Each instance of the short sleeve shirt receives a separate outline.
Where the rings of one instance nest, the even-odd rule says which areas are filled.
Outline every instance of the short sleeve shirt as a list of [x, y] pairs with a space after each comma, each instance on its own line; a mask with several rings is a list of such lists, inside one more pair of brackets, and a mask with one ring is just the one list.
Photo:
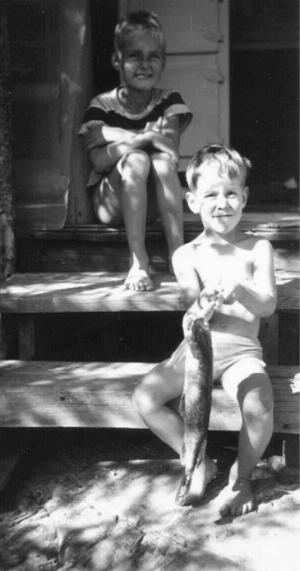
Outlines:
[[[79, 133], [83, 138], [93, 127], [104, 125], [122, 128], [136, 133], [143, 132], [145, 128], [159, 130], [164, 126], [164, 120], [172, 116], [179, 116], [180, 134], [186, 129], [192, 118], [192, 113], [177, 91], [154, 88], [151, 100], [148, 105], [141, 113], [135, 114], [130, 113], [122, 104], [118, 96], [118, 87], [111, 91], [100, 94], [92, 99], [84, 117]], [[101, 180], [103, 173], [99, 174], [92, 170], [88, 182], [88, 186], [92, 186]], [[90, 150], [99, 144], [96, 138], [94, 144], [90, 142], [88, 148]]]

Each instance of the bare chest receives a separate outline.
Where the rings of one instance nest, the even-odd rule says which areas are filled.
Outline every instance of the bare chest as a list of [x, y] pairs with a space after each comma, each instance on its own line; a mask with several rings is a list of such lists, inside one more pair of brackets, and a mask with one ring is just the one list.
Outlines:
[[251, 252], [235, 247], [223, 247], [219, 248], [211, 247], [202, 247], [198, 249], [195, 258], [195, 267], [204, 285], [209, 284], [216, 287], [225, 281], [243, 282], [252, 278], [254, 273], [254, 260]]

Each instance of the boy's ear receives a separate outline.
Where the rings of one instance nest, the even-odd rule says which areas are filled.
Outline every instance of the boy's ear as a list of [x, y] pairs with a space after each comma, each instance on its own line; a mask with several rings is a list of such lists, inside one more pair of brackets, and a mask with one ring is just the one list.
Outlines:
[[248, 200], [249, 193], [249, 189], [248, 187], [244, 187], [243, 192], [243, 209], [246, 205]]
[[120, 66], [120, 61], [116, 52], [115, 51], [112, 55], [111, 59], [112, 63], [112, 66], [117, 70], [119, 70]]
[[187, 191], [185, 195], [186, 200], [189, 207], [191, 211], [195, 214], [199, 214], [199, 209], [195, 194], [189, 191]]

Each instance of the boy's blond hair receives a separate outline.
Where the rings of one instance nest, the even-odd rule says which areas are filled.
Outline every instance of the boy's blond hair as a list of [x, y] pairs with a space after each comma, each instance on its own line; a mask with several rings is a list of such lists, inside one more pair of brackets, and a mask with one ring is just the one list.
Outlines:
[[116, 54], [122, 51], [125, 37], [133, 31], [139, 28], [149, 31], [153, 37], [157, 38], [161, 46], [162, 51], [165, 56], [165, 48], [166, 50], [164, 34], [160, 23], [155, 13], [144, 11], [136, 11], [129, 14], [118, 23], [115, 29], [114, 38], [114, 45]]
[[218, 144], [212, 144], [204, 147], [195, 153], [188, 166], [186, 172], [186, 178], [190, 191], [195, 191], [197, 187], [197, 182], [200, 175], [199, 170], [202, 164], [215, 162], [218, 167], [218, 173], [221, 177], [225, 175], [230, 178], [241, 177], [245, 186], [248, 174], [251, 168], [251, 164], [250, 160], [242, 156], [234, 149]]

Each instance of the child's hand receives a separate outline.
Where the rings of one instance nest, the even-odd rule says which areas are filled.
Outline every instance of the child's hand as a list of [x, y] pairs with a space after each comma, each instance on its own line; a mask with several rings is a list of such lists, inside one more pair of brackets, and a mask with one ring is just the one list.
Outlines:
[[240, 283], [239, 283], [235, 280], [231, 278], [225, 281], [220, 288], [219, 292], [222, 297], [224, 305], [225, 304], [232, 304], [236, 301], [239, 301], [241, 297], [242, 293], [242, 287]]
[[217, 290], [213, 288], [212, 289], [204, 288], [201, 292], [199, 298], [199, 304], [201, 308], [203, 313], [203, 317], [208, 320], [210, 320], [215, 310], [218, 309], [223, 302], [223, 298]]
[[179, 160], [179, 156], [178, 152], [174, 147], [173, 142], [169, 138], [157, 131], [153, 130], [150, 130], [145, 133], [147, 139], [156, 150], [163, 152], [165, 152], [170, 155], [176, 165]]

